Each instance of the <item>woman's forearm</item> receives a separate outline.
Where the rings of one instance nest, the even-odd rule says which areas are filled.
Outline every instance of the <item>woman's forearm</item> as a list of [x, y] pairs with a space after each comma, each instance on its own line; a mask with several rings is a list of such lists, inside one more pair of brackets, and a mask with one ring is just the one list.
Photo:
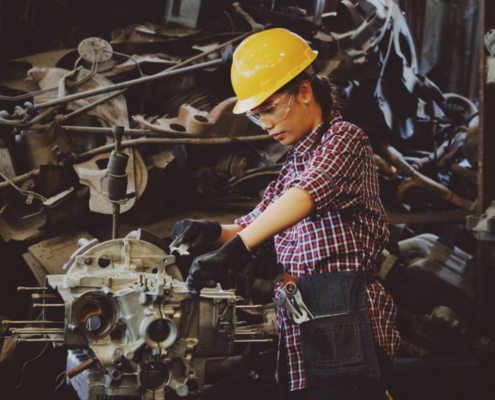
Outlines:
[[314, 210], [315, 206], [314, 200], [308, 192], [299, 188], [291, 188], [265, 210], [257, 219], [244, 229], [240, 229], [232, 234], [231, 238], [237, 233], [242, 232], [241, 236], [245, 244], [251, 249], [253, 249], [278, 233], [290, 227], [305, 218]]
[[222, 225], [222, 232], [220, 237], [215, 243], [216, 246], [220, 247], [244, 229], [242, 226], [234, 224], [229, 224], [231, 225]]

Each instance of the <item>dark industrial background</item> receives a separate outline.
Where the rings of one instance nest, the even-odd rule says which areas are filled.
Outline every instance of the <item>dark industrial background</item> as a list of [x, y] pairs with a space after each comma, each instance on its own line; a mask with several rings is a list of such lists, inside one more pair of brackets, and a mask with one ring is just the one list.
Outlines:
[[[102, 242], [112, 239], [112, 211], [92, 179], [74, 166], [82, 165], [104, 175], [106, 162], [90, 161], [112, 151], [112, 126], [125, 125], [125, 140], [142, 139], [133, 145], [135, 166], [129, 178], [137, 195], [121, 206], [119, 237], [141, 227], [168, 243], [173, 223], [183, 218], [209, 218], [228, 223], [253, 208], [267, 183], [276, 176], [286, 151], [263, 139], [259, 130], [230, 115], [233, 93], [229, 80], [230, 57], [237, 41], [201, 58], [200, 54], [249, 32], [255, 24], [286, 27], [302, 35], [320, 54], [320, 71], [329, 73], [342, 89], [344, 117], [364, 128], [370, 137], [380, 176], [381, 195], [391, 224], [392, 236], [379, 277], [399, 305], [398, 324], [403, 340], [389, 393], [394, 400], [433, 399], [482, 400], [495, 398], [495, 211], [491, 203], [495, 200], [495, 112], [495, 70], [494, 55], [495, 4], [489, 0], [309, 1], [240, 1], [240, 6], [251, 19], [237, 11], [231, 1], [182, 1], [201, 5], [193, 19], [194, 28], [171, 23], [181, 1], [149, 0], [126, 2], [114, 0], [1, 0], [0, 5], [0, 167], [0, 295], [0, 320], [33, 320], [39, 316], [30, 296], [16, 288], [42, 286], [47, 275], [61, 274], [80, 237], [95, 238]], [[21, 342], [0, 353], [0, 400], [42, 398], [79, 399], [73, 388], [57, 377], [67, 369], [67, 350], [60, 346]], [[213, 399], [276, 399], [274, 343], [235, 345], [236, 368], [209, 372], [212, 388], [206, 395]], [[95, 67], [100, 80], [80, 92], [155, 75], [197, 55], [195, 70], [130, 87], [113, 100], [111, 108], [71, 115], [85, 103], [60, 103], [46, 109], [37, 105], [58, 98], [45, 94], [17, 99], [13, 97], [60, 85], [61, 76], [79, 66], [86, 75]], [[279, 274], [270, 251], [262, 260], [221, 284], [235, 289], [249, 304], [270, 304], [271, 289]], [[85, 39], [95, 37], [111, 43], [114, 52], [106, 67], [79, 59], [78, 46]], [[389, 26], [370, 26], [370, 37], [359, 41], [348, 35], [373, 18], [389, 2], [400, 8]], [[0, 345], [12, 336], [7, 323], [0, 326]], [[199, 124], [214, 118], [215, 110], [220, 116], [209, 130]], [[181, 272], [186, 271], [191, 260], [177, 260]], [[80, 93], [66, 82], [64, 95]], [[198, 64], [218, 60], [217, 64], [203, 70]], [[320, 5], [323, 18], [318, 23], [315, 12]], [[180, 114], [183, 104], [189, 104], [188, 114]], [[111, 93], [94, 96], [91, 103]], [[51, 79], [56, 68], [64, 72]], [[85, 76], [63, 78], [71, 82]]]

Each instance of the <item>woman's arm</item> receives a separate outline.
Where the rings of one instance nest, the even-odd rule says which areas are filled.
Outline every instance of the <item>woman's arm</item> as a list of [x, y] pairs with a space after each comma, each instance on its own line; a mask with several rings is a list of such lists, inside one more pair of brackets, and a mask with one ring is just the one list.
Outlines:
[[[306, 217], [315, 209], [315, 203], [308, 191], [299, 188], [293, 187], [285, 193], [265, 210], [258, 218], [245, 228], [235, 225], [238, 229], [229, 229], [227, 235], [230, 235], [229, 239], [237, 233], [242, 231], [241, 236], [244, 242], [249, 249], [253, 249], [278, 233], [292, 226]], [[224, 236], [222, 231], [222, 237]]]
[[221, 235], [217, 240], [215, 243], [216, 246], [220, 247], [227, 242], [232, 238], [238, 233], [242, 231], [244, 228], [243, 226], [235, 224], [231, 224], [229, 225], [222, 225], [222, 231]]

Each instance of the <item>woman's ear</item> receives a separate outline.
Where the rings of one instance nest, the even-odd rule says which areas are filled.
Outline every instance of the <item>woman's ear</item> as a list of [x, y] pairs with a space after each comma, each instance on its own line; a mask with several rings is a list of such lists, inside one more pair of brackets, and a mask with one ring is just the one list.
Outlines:
[[304, 80], [300, 83], [299, 88], [300, 101], [306, 104], [310, 102], [312, 97], [312, 88], [310, 83], [308, 80]]

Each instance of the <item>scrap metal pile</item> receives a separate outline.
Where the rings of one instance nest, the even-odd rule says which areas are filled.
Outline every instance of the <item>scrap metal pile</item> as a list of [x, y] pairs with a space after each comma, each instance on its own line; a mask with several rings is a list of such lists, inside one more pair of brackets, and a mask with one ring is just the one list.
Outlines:
[[[478, 351], [493, 352], [489, 341], [474, 334], [474, 302], [473, 241], [462, 223], [473, 209], [477, 194], [478, 109], [473, 101], [454, 93], [444, 93], [419, 70], [416, 52], [409, 28], [397, 4], [393, 0], [315, 1], [279, 5], [270, 1], [168, 1], [163, 24], [151, 23], [118, 27], [100, 37], [83, 38], [77, 47], [50, 51], [9, 61], [0, 66], [0, 222], [0, 234], [4, 241], [24, 241], [31, 246], [24, 256], [41, 286], [38, 307], [49, 313], [50, 296], [61, 297], [65, 312], [52, 316], [64, 321], [63, 327], [37, 324], [21, 328], [8, 324], [20, 340], [46, 339], [69, 349], [68, 370], [85, 361], [86, 371], [70, 380], [81, 399], [95, 399], [101, 395], [164, 399], [166, 388], [181, 396], [204, 391], [207, 360], [243, 353], [234, 344], [237, 306], [242, 296], [244, 304], [265, 303], [259, 328], [242, 332], [252, 340], [272, 338], [270, 315], [271, 290], [279, 274], [271, 251], [241, 273], [233, 273], [221, 286], [232, 285], [237, 293], [219, 288], [192, 300], [181, 280], [187, 265], [181, 267], [158, 237], [146, 234], [119, 239], [118, 225], [109, 241], [110, 217], [102, 222], [101, 215], [112, 215], [129, 226], [140, 227], [174, 219], [177, 214], [199, 209], [240, 215], [255, 206], [268, 182], [276, 176], [288, 148], [273, 142], [245, 117], [231, 113], [235, 100], [229, 79], [231, 56], [236, 45], [251, 33], [272, 27], [285, 27], [303, 36], [319, 54], [316, 67], [320, 75], [330, 75], [341, 88], [343, 116], [368, 132], [374, 151], [383, 201], [391, 223], [392, 236], [379, 276], [399, 304], [398, 322], [403, 338], [402, 354], [425, 355]], [[120, 175], [109, 172], [112, 149], [128, 160]], [[42, 254], [57, 247], [76, 252], [53, 258]], [[115, 146], [115, 128], [123, 133], [122, 141]], [[120, 196], [112, 199], [111, 185], [119, 186]]]

